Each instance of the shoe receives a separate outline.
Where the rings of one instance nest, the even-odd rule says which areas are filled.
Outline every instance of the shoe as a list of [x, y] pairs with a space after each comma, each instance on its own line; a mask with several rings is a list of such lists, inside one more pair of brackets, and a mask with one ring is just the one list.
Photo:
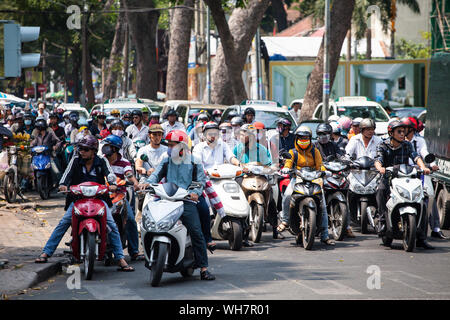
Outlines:
[[201, 280], [215, 280], [215, 276], [212, 274], [207, 270], [200, 272]]
[[442, 231], [434, 232], [433, 230], [431, 233], [431, 237], [439, 239], [446, 240], [450, 239], [450, 238], [445, 236]]
[[325, 239], [322, 239], [321, 242], [327, 245], [335, 246], [333, 245], [335, 245], [335, 241], [329, 238]]
[[430, 250], [434, 250], [435, 248], [427, 243], [425, 240], [420, 240], [416, 241], [416, 247], [420, 247], [424, 249]]
[[350, 228], [348, 229], [347, 229], [346, 233], [346, 237], [349, 238], [356, 238], [356, 237], [352, 231], [352, 229]]
[[243, 246], [246, 247], [252, 247], [255, 245], [247, 240], [244, 241], [243, 242]]
[[216, 244], [214, 243], [209, 243], [211, 244], [207, 244], [207, 248], [210, 252], [212, 254], [214, 253], [212, 252], [216, 250]]

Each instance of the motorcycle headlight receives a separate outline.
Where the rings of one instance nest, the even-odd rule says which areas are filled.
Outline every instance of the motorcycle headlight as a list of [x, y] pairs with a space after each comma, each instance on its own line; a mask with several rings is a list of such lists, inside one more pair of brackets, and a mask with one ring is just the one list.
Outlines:
[[422, 189], [420, 185], [419, 187], [418, 187], [412, 191], [412, 198], [414, 202], [415, 202], [419, 200], [420, 200], [422, 193]]
[[224, 191], [228, 193], [239, 193], [239, 188], [237, 184], [235, 183], [225, 183], [223, 186]]
[[156, 224], [154, 220], [151, 216], [149, 212], [147, 210], [147, 212], [143, 214], [142, 221], [142, 226], [146, 229], [144, 230], [150, 231], [154, 230], [156, 226]]
[[410, 195], [408, 191], [402, 187], [400, 186], [396, 186], [396, 189], [399, 194], [404, 198], [408, 200], [412, 200], [410, 198]]
[[181, 206], [162, 219], [160, 221], [156, 222], [147, 209], [145, 212], [142, 219], [142, 224], [147, 231], [158, 232], [165, 232], [169, 231], [178, 220], [181, 215], [182, 215], [184, 207]]

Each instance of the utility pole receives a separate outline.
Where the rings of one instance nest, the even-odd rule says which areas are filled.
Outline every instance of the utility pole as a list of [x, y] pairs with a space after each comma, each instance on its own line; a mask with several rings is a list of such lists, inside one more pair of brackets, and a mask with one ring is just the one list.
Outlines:
[[65, 49], [64, 60], [64, 69], [65, 67], [64, 76], [64, 102], [67, 103], [68, 101], [68, 60], [67, 62], [68, 54], [68, 48], [66, 45]]
[[322, 115], [325, 122], [328, 120], [329, 110], [330, 80], [329, 71], [329, 57], [330, 25], [330, 0], [325, 0], [325, 27], [324, 50], [324, 60], [323, 83], [323, 110]]
[[128, 83], [129, 63], [129, 29], [128, 22], [126, 22], [125, 25], [125, 34], [124, 55], [124, 80], [123, 93], [125, 98], [129, 97], [128, 96]]
[[82, 100], [80, 97], [80, 101], [82, 105], [86, 104], [87, 100], [87, 90], [86, 85], [87, 74], [86, 70], [87, 66], [87, 43], [86, 30], [86, 26], [87, 20], [86, 22], [87, 15], [86, 11], [87, 11], [86, 3], [84, 1], [84, 11], [82, 15], [82, 35], [81, 33], [82, 41]]
[[206, 24], [207, 32], [206, 36], [207, 52], [207, 68], [206, 81], [207, 99], [207, 103], [210, 104], [211, 102], [211, 70], [210, 49], [211, 51], [210, 42], [210, 9], [207, 5]]

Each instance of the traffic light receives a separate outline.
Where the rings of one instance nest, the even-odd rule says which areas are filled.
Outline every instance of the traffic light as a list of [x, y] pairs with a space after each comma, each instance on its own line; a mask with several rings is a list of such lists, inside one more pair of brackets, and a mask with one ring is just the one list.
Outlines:
[[40, 31], [40, 27], [23, 27], [18, 24], [10, 22], [4, 24], [4, 78], [13, 77], [21, 77], [21, 69], [26, 68], [34, 67], [38, 65], [40, 60], [40, 53], [21, 53], [21, 44], [24, 42], [34, 41], [38, 39]]

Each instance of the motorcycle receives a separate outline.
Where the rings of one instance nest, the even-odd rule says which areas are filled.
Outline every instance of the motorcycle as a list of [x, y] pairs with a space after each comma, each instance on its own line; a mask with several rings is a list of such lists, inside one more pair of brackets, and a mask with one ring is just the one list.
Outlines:
[[230, 249], [236, 251], [242, 248], [243, 235], [248, 229], [248, 219], [250, 212], [250, 206], [244, 193], [239, 185], [233, 178], [242, 175], [242, 168], [229, 164], [221, 164], [213, 167], [207, 171], [214, 189], [220, 198], [224, 207], [225, 214], [224, 218], [215, 213], [213, 208], [214, 217], [211, 220], [211, 234], [214, 239], [219, 240], [228, 240]]
[[36, 146], [31, 149], [32, 155], [32, 168], [33, 166], [36, 188], [42, 200], [46, 200], [50, 197], [50, 193], [53, 184], [52, 180], [51, 169], [51, 164], [50, 151], [47, 146]]
[[253, 162], [246, 164], [249, 170], [249, 171], [244, 177], [241, 184], [242, 189], [246, 197], [251, 209], [249, 219], [250, 231], [249, 229], [251, 240], [256, 243], [259, 242], [261, 237], [264, 225], [264, 222], [269, 220], [269, 204], [275, 205], [273, 197], [272, 186], [277, 184], [274, 181], [274, 170], [268, 166], [264, 166], [257, 162]]
[[330, 156], [323, 164], [326, 169], [332, 174], [325, 177], [323, 186], [325, 193], [329, 223], [330, 234], [332, 235], [334, 239], [339, 241], [343, 240], [346, 234], [348, 217], [348, 206], [346, 197], [348, 188], [348, 182], [346, 178], [349, 167], [345, 162], [335, 159], [334, 156]]
[[66, 137], [66, 142], [64, 146], [64, 167], [67, 167], [74, 153], [74, 145], [70, 143], [70, 137]]
[[9, 166], [5, 169], [5, 173], [3, 179], [3, 191], [6, 199], [8, 203], [15, 203], [18, 195], [23, 199], [24, 197], [22, 193], [24, 189], [23, 177], [28, 178], [28, 168], [30, 164], [28, 161], [30, 156], [28, 153], [29, 147], [23, 145], [19, 148], [11, 142], [3, 144], [3, 149], [7, 149]]
[[391, 234], [385, 233], [382, 237], [382, 241], [385, 246], [390, 246], [394, 239], [401, 240], [405, 251], [410, 252], [414, 250], [416, 242], [417, 225], [421, 225], [421, 220], [426, 218], [426, 209], [425, 200], [426, 196], [424, 192], [422, 179], [423, 171], [416, 166], [411, 166], [404, 164], [386, 168], [386, 173], [389, 180], [390, 190], [390, 197], [386, 204], [388, 216], [386, 220], [387, 230], [392, 230]]
[[102, 261], [105, 254], [107, 243], [107, 217], [105, 204], [98, 197], [109, 191], [106, 186], [93, 182], [84, 182], [78, 185], [71, 186], [68, 192], [64, 193], [69, 193], [82, 198], [74, 202], [72, 214], [72, 239], [70, 245], [72, 250], [71, 253], [76, 261], [81, 261], [84, 266], [84, 278], [91, 281], [94, 269], [94, 263], [96, 259]]
[[302, 244], [306, 250], [311, 250], [314, 243], [314, 239], [316, 234], [316, 229], [320, 229], [322, 221], [322, 214], [320, 208], [322, 201], [322, 188], [323, 182], [321, 178], [325, 175], [325, 171], [317, 171], [314, 169], [308, 167], [304, 167], [299, 170], [291, 170], [291, 173], [295, 171], [295, 177], [296, 181], [291, 198], [289, 213], [290, 221], [290, 230], [296, 237], [296, 244]]
[[374, 161], [370, 157], [364, 156], [352, 161], [350, 173], [348, 176], [349, 186], [349, 190], [347, 194], [348, 203], [350, 208], [351, 220], [361, 225], [361, 233], [365, 234], [369, 233], [369, 225], [378, 233], [378, 225], [379, 217], [377, 209], [376, 195], [378, 183], [381, 176], [374, 168]]
[[186, 228], [179, 219], [184, 211], [184, 201], [188, 201], [189, 190], [200, 186], [200, 184], [193, 182], [187, 190], [180, 188], [173, 183], [157, 184], [151, 184], [149, 188], [142, 192], [148, 192], [145, 197], [142, 216], [141, 227], [141, 242], [144, 249], [145, 260], [145, 267], [151, 270], [150, 277], [151, 286], [158, 286], [161, 280], [163, 272], [168, 272], [173, 273], [180, 272], [183, 277], [187, 277], [192, 276], [195, 266], [193, 248], [190, 237], [187, 232]]

